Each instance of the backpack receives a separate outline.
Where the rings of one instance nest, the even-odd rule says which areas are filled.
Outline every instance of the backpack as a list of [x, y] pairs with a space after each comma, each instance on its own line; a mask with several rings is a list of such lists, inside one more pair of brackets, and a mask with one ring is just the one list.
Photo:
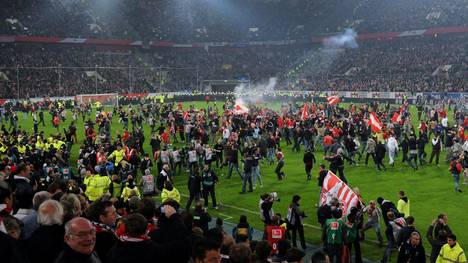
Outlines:
[[249, 236], [249, 229], [245, 227], [239, 227], [238, 229], [237, 227], [236, 235], [238, 236], [240, 235]]

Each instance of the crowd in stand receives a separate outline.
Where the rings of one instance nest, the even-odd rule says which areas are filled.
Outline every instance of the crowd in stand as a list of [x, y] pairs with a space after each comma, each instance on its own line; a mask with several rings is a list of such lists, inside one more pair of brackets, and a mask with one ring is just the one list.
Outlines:
[[[211, 198], [213, 209], [218, 209], [216, 195], [218, 172], [224, 166], [228, 167], [227, 181], [235, 171], [242, 180], [241, 195], [263, 186], [260, 165], [274, 164], [278, 180], [287, 180], [288, 170], [283, 168], [288, 159], [280, 145], [292, 145], [293, 151], [300, 152], [303, 146], [307, 181], [311, 180], [310, 172], [315, 162], [314, 153], [322, 149], [329, 168], [321, 164], [318, 179], [320, 187], [329, 171], [337, 174], [346, 184], [345, 167], [358, 163], [366, 152], [365, 165], [372, 158], [378, 170], [387, 170], [382, 161], [388, 153], [389, 165], [394, 165], [395, 152], [401, 148], [404, 163], [416, 170], [425, 165], [439, 164], [440, 151], [445, 151], [450, 173], [453, 177], [455, 192], [462, 192], [459, 182], [462, 175], [465, 185], [468, 181], [468, 142], [465, 131], [468, 126], [468, 116], [456, 107], [449, 122], [446, 104], [426, 108], [420, 101], [417, 117], [409, 114], [407, 102], [397, 109], [374, 102], [342, 108], [325, 104], [312, 104], [305, 117], [301, 107], [295, 104], [283, 105], [281, 113], [251, 105], [249, 111], [241, 111], [230, 102], [226, 102], [221, 113], [212, 105], [199, 109], [192, 107], [184, 110], [182, 103], [152, 103], [117, 107], [105, 112], [100, 104], [96, 104], [96, 115], [92, 114], [91, 105], [78, 105], [71, 101], [7, 104], [2, 114], [0, 180], [0, 252], [6, 262], [174, 262], [303, 262], [304, 252], [296, 248], [298, 239], [303, 250], [307, 247], [304, 236], [304, 215], [298, 195], [294, 195], [285, 218], [273, 212], [273, 204], [279, 197], [274, 193], [263, 194], [259, 203], [260, 217], [265, 225], [265, 241], [252, 241], [252, 228], [244, 215], [231, 234], [223, 230], [222, 221], [217, 219], [216, 227], [209, 228], [210, 217], [206, 209]], [[402, 190], [397, 205], [380, 197], [366, 205], [356, 188], [360, 201], [356, 207], [345, 211], [340, 200], [333, 198], [317, 207], [317, 218], [323, 229], [322, 241], [325, 253], [315, 254], [311, 262], [351, 262], [351, 251], [354, 246], [355, 262], [361, 262], [360, 242], [366, 229], [374, 228], [383, 246], [379, 220], [383, 217], [387, 242], [383, 263], [399, 248], [398, 262], [426, 262], [420, 233], [415, 229], [409, 199]], [[426, 232], [432, 248], [431, 262], [467, 262], [464, 253], [448, 223], [447, 214], [440, 214]], [[34, 124], [33, 132], [23, 130], [17, 114], [19, 110], [30, 114]], [[372, 133], [372, 124], [367, 120], [371, 111], [385, 123], [380, 132]], [[78, 168], [70, 163], [72, 144], [80, 145], [77, 160]], [[185, 186], [189, 191], [189, 199], [184, 210], [179, 190]], [[57, 129], [57, 133], [48, 137], [40, 130], [51, 125]], [[183, 176], [188, 171], [187, 184], [176, 185], [174, 177]], [[113, 138], [111, 124], [118, 119], [122, 127]], [[268, 233], [272, 228], [277, 230], [274, 247]], [[427, 159], [425, 149], [429, 142], [432, 146], [431, 159]], [[143, 129], [146, 125], [151, 129], [150, 140], [146, 139]], [[71, 114], [72, 121], [68, 127], [62, 124]], [[412, 125], [412, 118], [419, 118], [419, 128]], [[48, 110], [52, 119], [51, 123], [44, 115]], [[393, 111], [402, 114], [395, 121]], [[83, 132], [83, 141], [76, 140]], [[192, 200], [197, 203], [192, 211]], [[365, 213], [369, 220], [364, 224]]]
[[347, 49], [337, 54], [335, 59], [322, 58], [327, 61], [317, 61], [317, 52], [321, 52], [319, 48], [299, 45], [294, 48], [286, 47], [191, 50], [166, 50], [146, 51], [135, 49], [109, 49], [71, 46], [5, 45], [1, 48], [0, 73], [1, 97], [5, 98], [45, 96], [69, 96], [77, 94], [102, 93], [117, 92], [124, 93], [203, 90], [208, 83], [203, 80], [220, 80], [249, 79], [253, 83], [265, 81], [270, 77], [278, 77], [277, 90], [293, 89], [316, 90], [374, 91], [449, 92], [467, 92], [467, 76], [465, 70], [468, 63], [466, 51], [466, 35], [450, 37], [416, 38], [375, 42], [360, 42], [358, 49]]
[[0, 32], [4, 34], [35, 35], [65, 37], [85, 37], [144, 40], [169, 40], [183, 42], [263, 40], [308, 39], [313, 35], [342, 31], [345, 27], [352, 27], [361, 32], [389, 32], [448, 26], [467, 26], [467, 6], [464, 0], [445, 1], [441, 0], [433, 0], [429, 2], [421, 0], [408, 2], [403, 0], [389, 2], [381, 0], [377, 1], [358, 0], [344, 2], [336, 0], [330, 1], [309, 1], [305, 0], [287, 1], [251, 0], [241, 1], [225, 1], [221, 3], [214, 3], [210, 1], [170, 1], [166, 0], [133, 2], [128, 0], [121, 0], [113, 3], [72, 0], [63, 1], [51, 0], [43, 1], [24, 0], [20, 1], [2, 1], [0, 8]]

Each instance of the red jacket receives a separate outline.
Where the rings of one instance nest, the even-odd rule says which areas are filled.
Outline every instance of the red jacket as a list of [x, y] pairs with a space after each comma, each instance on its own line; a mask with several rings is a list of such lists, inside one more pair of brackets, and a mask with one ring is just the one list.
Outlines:
[[462, 170], [462, 166], [461, 166], [460, 162], [457, 161], [457, 160], [450, 162], [449, 170], [450, 170], [452, 174], [460, 174]]

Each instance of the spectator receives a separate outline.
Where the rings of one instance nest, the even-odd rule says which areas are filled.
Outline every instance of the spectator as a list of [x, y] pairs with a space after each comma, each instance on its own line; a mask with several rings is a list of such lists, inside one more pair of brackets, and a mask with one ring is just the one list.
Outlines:
[[[172, 253], [168, 249], [157, 245], [152, 241], [151, 241], [147, 235], [147, 220], [140, 214], [136, 213], [128, 216], [124, 219], [125, 229], [125, 234], [121, 236], [119, 240], [113, 248], [112, 247], [107, 255], [107, 262], [154, 262], [155, 259], [162, 258], [166, 258]], [[173, 253], [177, 253], [177, 251], [173, 251]]]
[[232, 248], [229, 256], [230, 260], [231, 263], [251, 263], [252, 261], [252, 253], [249, 246], [244, 244], [234, 244]]
[[208, 225], [211, 221], [212, 219], [210, 215], [203, 207], [202, 203], [197, 203], [195, 207], [195, 209], [193, 213], [194, 221], [194, 226], [196, 227], [200, 227], [203, 231], [204, 235], [208, 234], [209, 225]]
[[232, 233], [233, 238], [237, 241], [237, 237], [239, 236], [243, 236], [248, 238], [249, 241], [252, 241], [253, 234], [254, 230], [247, 221], [247, 217], [245, 215], [241, 215], [240, 218], [239, 222], [236, 227], [233, 228]]
[[305, 240], [304, 235], [303, 220], [305, 217], [305, 213], [301, 210], [299, 206], [300, 206], [299, 202], [301, 198], [301, 197], [297, 195], [293, 195], [292, 202], [289, 207], [288, 212], [288, 217], [290, 225], [292, 229], [292, 241], [293, 247], [297, 247], [296, 238], [298, 232], [301, 244], [302, 249], [305, 250], [306, 248]]
[[34, 212], [27, 216], [23, 218], [24, 227], [23, 230], [22, 234], [24, 239], [28, 239], [31, 235], [39, 226], [39, 225], [37, 221], [37, 211], [42, 203], [50, 199], [50, 194], [45, 191], [41, 191], [36, 193], [35, 194], [32, 201], [33, 202], [33, 206]]
[[217, 244], [213, 242], [207, 240], [203, 240], [194, 245], [194, 250], [193, 248], [192, 256], [194, 263], [216, 262], [220, 262], [221, 259]]
[[82, 214], [80, 201], [76, 195], [72, 193], [68, 193], [68, 194], [63, 195], [60, 200], [61, 205], [62, 204], [64, 211], [64, 216], [63, 220], [65, 224], [66, 223], [72, 219], [72, 218], [81, 216]]
[[399, 249], [399, 253], [397, 261], [399, 263], [425, 263], [426, 261], [426, 257], [424, 247], [421, 242], [421, 238], [419, 233], [417, 232], [413, 232], [408, 240], [403, 243]]
[[101, 261], [94, 250], [95, 245], [96, 241], [96, 232], [94, 227], [90, 221], [84, 218], [80, 217], [76, 217], [68, 221], [65, 225], [65, 243], [64, 249], [60, 253], [54, 263], [100, 263]]
[[38, 211], [38, 220], [39, 228], [35, 231], [32, 234], [26, 242], [26, 251], [28, 251], [27, 255], [30, 262], [45, 263], [53, 262], [63, 248], [63, 235], [64, 237], [63, 218], [64, 214], [62, 205], [58, 202], [54, 200], [47, 200], [40, 205]]
[[14, 205], [15, 217], [21, 220], [25, 217], [29, 215], [35, 211], [32, 208], [32, 201], [34, 194], [32, 183], [30, 179], [30, 167], [25, 163], [20, 163], [17, 168], [18, 174], [14, 176], [13, 183], [13, 188], [16, 201]]
[[108, 252], [114, 246], [117, 241], [117, 237], [113, 229], [116, 223], [116, 210], [112, 202], [101, 198], [92, 203], [91, 205], [85, 212], [86, 217], [91, 221], [96, 230], [96, 243], [95, 250], [99, 257], [101, 259], [105, 260]]
[[304, 263], [304, 261], [305, 253], [302, 251], [298, 249], [293, 247], [294, 248], [289, 249], [286, 254], [286, 261], [292, 263]]

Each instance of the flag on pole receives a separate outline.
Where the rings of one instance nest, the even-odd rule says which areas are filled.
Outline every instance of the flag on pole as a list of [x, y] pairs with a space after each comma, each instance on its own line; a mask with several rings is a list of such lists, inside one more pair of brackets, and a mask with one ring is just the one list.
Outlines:
[[309, 115], [308, 110], [308, 105], [306, 102], [303, 107], [301, 118], [303, 121], [308, 119]]
[[321, 196], [320, 201], [320, 205], [324, 205], [330, 202], [332, 198], [336, 197], [342, 205], [343, 211], [343, 216], [346, 216], [350, 211], [352, 207], [356, 207], [359, 202], [359, 198], [357, 194], [352, 191], [350, 187], [343, 182], [340, 178], [330, 171], [329, 171], [325, 178], [323, 182]]
[[369, 125], [370, 123], [373, 132], [378, 132], [382, 130], [382, 124], [377, 117], [377, 116], [374, 112], [370, 112], [369, 121]]
[[392, 123], [398, 123], [401, 119], [401, 113], [397, 112], [396, 111], [391, 119]]
[[331, 97], [327, 97], [327, 100], [330, 106], [331, 104], [332, 106], [338, 104], [340, 102], [340, 98], [337, 96], [329, 96]]

